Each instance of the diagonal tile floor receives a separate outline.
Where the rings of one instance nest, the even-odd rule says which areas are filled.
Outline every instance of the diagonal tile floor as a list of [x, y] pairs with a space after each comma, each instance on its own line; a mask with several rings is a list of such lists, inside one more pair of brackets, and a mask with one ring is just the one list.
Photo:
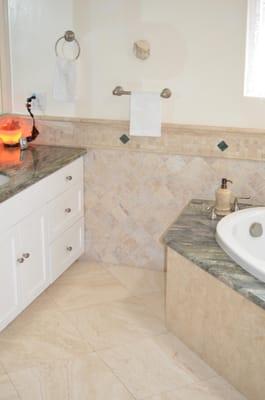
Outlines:
[[164, 306], [164, 273], [117, 266], [108, 266], [78, 261], [12, 323], [0, 335], [0, 400], [157, 400], [243, 400], [246, 399], [218, 375], [180, 341], [166, 330]]

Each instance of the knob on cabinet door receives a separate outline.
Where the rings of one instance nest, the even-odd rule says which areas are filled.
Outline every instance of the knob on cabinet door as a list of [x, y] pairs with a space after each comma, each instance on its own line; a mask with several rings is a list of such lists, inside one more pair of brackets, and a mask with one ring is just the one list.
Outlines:
[[23, 257], [21, 257], [17, 259], [17, 262], [21, 264], [25, 262], [23, 261], [25, 261]]
[[72, 246], [67, 246], [67, 251], [71, 252], [73, 250]]

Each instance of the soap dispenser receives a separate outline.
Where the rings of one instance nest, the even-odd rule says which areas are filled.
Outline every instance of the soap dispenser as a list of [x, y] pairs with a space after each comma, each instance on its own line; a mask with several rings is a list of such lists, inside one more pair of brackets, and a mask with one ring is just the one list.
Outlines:
[[216, 198], [215, 211], [218, 216], [224, 216], [228, 215], [231, 211], [231, 206], [232, 194], [231, 190], [229, 190], [227, 186], [228, 182], [232, 184], [232, 181], [225, 178], [223, 178], [221, 182], [221, 186], [216, 192]]

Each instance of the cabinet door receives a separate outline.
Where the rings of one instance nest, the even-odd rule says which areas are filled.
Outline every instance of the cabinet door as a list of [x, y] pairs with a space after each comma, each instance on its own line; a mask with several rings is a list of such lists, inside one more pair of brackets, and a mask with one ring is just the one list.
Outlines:
[[11, 322], [20, 311], [19, 306], [19, 290], [17, 272], [17, 261], [16, 252], [17, 240], [16, 229], [13, 229], [4, 235], [0, 237], [0, 252], [1, 256], [0, 263], [0, 331], [10, 322]]
[[20, 241], [20, 253], [19, 258], [21, 258], [21, 262], [19, 268], [19, 276], [21, 287], [23, 302], [23, 309], [34, 300], [48, 285], [46, 257], [47, 250], [46, 249], [46, 221], [45, 210], [43, 209], [25, 218], [18, 226]]

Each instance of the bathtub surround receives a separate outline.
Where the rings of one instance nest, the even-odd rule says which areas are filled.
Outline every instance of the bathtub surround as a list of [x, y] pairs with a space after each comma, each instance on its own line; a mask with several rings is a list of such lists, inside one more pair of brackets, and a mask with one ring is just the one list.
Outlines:
[[252, 302], [265, 310], [265, 283], [259, 281], [233, 261], [218, 245], [215, 239], [215, 231], [218, 220], [212, 221], [209, 217], [209, 209], [215, 204], [211, 201], [192, 200], [185, 208], [180, 215], [163, 236], [163, 240], [166, 245], [220, 281], [245, 297]]
[[[141, 138], [133, 137], [124, 145], [119, 138], [126, 133], [128, 137], [128, 122], [96, 120], [45, 120], [41, 119], [38, 126], [41, 132], [37, 143], [85, 147], [88, 151], [85, 168], [86, 245], [85, 258], [106, 263], [128, 265], [159, 270], [164, 270], [164, 246], [159, 240], [168, 227], [192, 198], [214, 199], [214, 194], [222, 177], [226, 176], [235, 182], [231, 190], [237, 195], [251, 195], [252, 204], [263, 204], [265, 196], [264, 162], [256, 161], [265, 159], [265, 132], [218, 128], [165, 125], [161, 138]], [[224, 139], [230, 147], [223, 153], [216, 145]]]
[[167, 296], [166, 300], [167, 308], [167, 327], [192, 350], [198, 354], [202, 359], [230, 382], [250, 400], [263, 400], [265, 389], [264, 371], [265, 365], [264, 347], [265, 343], [265, 319], [264, 310], [244, 297], [210, 274], [176, 252], [169, 248], [167, 262]]

